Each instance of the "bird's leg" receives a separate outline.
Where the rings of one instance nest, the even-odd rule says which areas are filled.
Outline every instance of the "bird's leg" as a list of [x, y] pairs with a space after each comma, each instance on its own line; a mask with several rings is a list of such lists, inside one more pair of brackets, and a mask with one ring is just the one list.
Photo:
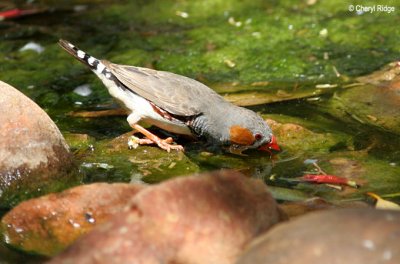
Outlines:
[[173, 145], [173, 140], [170, 136], [166, 139], [161, 139], [146, 129], [141, 126], [137, 124], [131, 124], [131, 127], [141, 133], [145, 136], [146, 136], [146, 139], [139, 139], [138, 143], [141, 144], [153, 144], [153, 143], [157, 144], [160, 148], [165, 150], [169, 153], [171, 149], [179, 150], [177, 151], [182, 151], [185, 149], [180, 145]]
[[140, 122], [141, 116], [134, 112], [133, 112], [128, 116], [127, 120], [131, 127], [145, 136], [147, 138], [141, 139], [135, 138], [128, 141], [128, 146], [130, 147], [134, 147], [138, 145], [149, 144], [157, 144], [160, 148], [165, 150], [169, 153], [171, 149], [179, 150], [177, 151], [182, 151], [184, 150], [182, 146], [180, 145], [173, 145], [173, 140], [170, 136], [166, 139], [161, 139], [146, 129], [136, 123]]
[[[138, 140], [138, 144], [143, 145], [153, 144], [156, 143], [152, 140], [148, 138], [139, 138]], [[164, 141], [169, 144], [173, 143], [173, 139], [170, 137], [167, 138], [161, 141]]]

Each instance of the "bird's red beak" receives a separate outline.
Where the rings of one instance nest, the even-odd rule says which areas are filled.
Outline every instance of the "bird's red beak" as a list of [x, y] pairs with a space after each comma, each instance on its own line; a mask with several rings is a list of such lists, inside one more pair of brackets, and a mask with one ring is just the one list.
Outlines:
[[262, 151], [271, 152], [269, 153], [276, 152], [280, 152], [281, 150], [279, 146], [275, 137], [275, 136], [272, 135], [271, 137], [271, 141], [268, 143], [259, 147], [258, 149]]

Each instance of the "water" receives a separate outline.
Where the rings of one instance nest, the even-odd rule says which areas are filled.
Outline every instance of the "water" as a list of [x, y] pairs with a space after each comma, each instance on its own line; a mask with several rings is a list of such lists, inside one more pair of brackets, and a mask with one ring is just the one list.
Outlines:
[[[341, 1], [320, 2], [310, 6], [292, 1], [269, 3], [262, 1], [231, 1], [176, 2], [172, 1], [72, 1], [35, 1], [31, 4], [20, 2], [22, 8], [40, 8], [44, 11], [36, 15], [13, 20], [0, 22], [0, 79], [18, 88], [45, 109], [60, 128], [73, 150], [85, 182], [122, 182], [141, 181], [153, 183], [177, 176], [225, 168], [237, 169], [250, 177], [260, 178], [275, 188], [273, 194], [283, 200], [320, 196], [334, 203], [349, 199], [365, 199], [365, 192], [370, 191], [389, 196], [399, 191], [400, 157], [399, 123], [391, 111], [399, 108], [399, 93], [396, 84], [379, 88], [368, 86], [350, 86], [358, 82], [357, 77], [371, 73], [400, 56], [398, 18], [395, 14], [352, 14]], [[200, 143], [178, 139], [188, 150], [184, 153], [165, 153], [150, 145], [129, 151], [126, 145], [127, 135], [117, 138], [131, 130], [124, 117], [79, 118], [71, 116], [71, 112], [109, 109], [113, 107], [111, 99], [106, 90], [90, 71], [63, 52], [56, 44], [60, 37], [69, 40], [96, 57], [105, 58], [113, 62], [154, 68], [178, 73], [206, 83], [227, 98], [279, 123], [272, 126], [284, 151], [274, 158], [256, 153], [241, 157], [220, 153], [211, 153]], [[303, 162], [314, 158], [327, 173], [353, 179], [361, 184], [363, 188], [338, 191], [328, 187], [305, 184], [294, 184], [281, 179], [301, 176], [314, 168]], [[17, 263], [21, 260], [19, 253], [0, 248], [6, 262]], [[19, 50], [31, 41], [45, 49], [40, 53]], [[82, 85], [90, 85], [90, 96], [81, 96], [73, 91]], [[103, 166], [88, 166], [84, 164], [106, 164]], [[12, 8], [13, 1], [5, 1]], [[395, 194], [392, 200], [400, 201]]]

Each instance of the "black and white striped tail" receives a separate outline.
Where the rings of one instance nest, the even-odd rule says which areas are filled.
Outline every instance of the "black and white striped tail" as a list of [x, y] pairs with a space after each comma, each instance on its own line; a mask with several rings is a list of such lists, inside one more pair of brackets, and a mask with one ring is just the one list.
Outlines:
[[66, 51], [78, 60], [89, 67], [90, 68], [97, 74], [102, 74], [108, 79], [112, 79], [113, 75], [101, 61], [81, 50], [66, 40], [60, 39], [59, 41], [59, 45]]

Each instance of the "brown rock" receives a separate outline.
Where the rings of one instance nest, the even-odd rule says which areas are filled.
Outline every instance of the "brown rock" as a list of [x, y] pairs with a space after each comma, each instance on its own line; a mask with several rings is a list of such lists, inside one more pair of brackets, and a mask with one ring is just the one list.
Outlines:
[[190, 177], [176, 178], [146, 189], [135, 196], [132, 203], [131, 210], [123, 215], [116, 216], [109, 222], [95, 229], [49, 263], [216, 263], [220, 264], [233, 263], [245, 244], [257, 235], [266, 230], [279, 221], [280, 217], [276, 203], [261, 181], [246, 178], [239, 173], [230, 171], [222, 171], [203, 175], [195, 175]]
[[357, 78], [357, 81], [362, 83], [355, 84], [351, 89], [342, 89], [336, 92], [334, 98], [319, 106], [319, 110], [322, 110], [346, 123], [351, 123], [355, 121], [361, 123], [363, 126], [368, 125], [381, 130], [386, 133], [386, 131], [400, 136], [400, 117], [399, 113], [400, 101], [400, 61], [395, 61], [368, 75]]
[[236, 264], [286, 263], [311, 264], [316, 263], [350, 263], [354, 264], [375, 263], [400, 263], [400, 212], [369, 209], [344, 209], [315, 212], [286, 223], [277, 226], [251, 243], [247, 250]]
[[43, 263], [49, 259], [47, 257], [21, 254], [19, 252], [12, 249], [8, 247], [3, 243], [0, 243], [0, 263], [3, 264], [14, 264], [18, 263], [29, 264], [38, 264]]
[[362, 201], [343, 201], [339, 203], [334, 204], [323, 199], [319, 197], [315, 197], [301, 201], [287, 201], [280, 204], [280, 209], [287, 215], [289, 219], [294, 219], [292, 218], [303, 216], [303, 215], [314, 211], [323, 210], [333, 209], [348, 208], [369, 208], [370, 206], [366, 202]]
[[351, 143], [349, 141], [350, 138], [346, 135], [342, 134], [323, 133], [317, 132], [310, 130], [303, 126], [297, 124], [289, 123], [281, 123], [271, 119], [266, 119], [266, 121], [271, 128], [278, 141], [279, 145], [286, 149], [293, 151], [297, 151], [310, 152], [314, 153], [316, 151], [321, 152], [325, 151], [328, 152], [333, 147], [340, 145], [351, 147]]
[[305, 214], [313, 211], [330, 209], [335, 207], [336, 206], [332, 204], [321, 198], [317, 197], [312, 198], [301, 201], [287, 201], [281, 204], [280, 205], [281, 210], [285, 212], [285, 213], [290, 219], [301, 216]]
[[[7, 207], [12, 206], [25, 198], [34, 196], [39, 194], [47, 188], [48, 184], [62, 178], [66, 180], [65, 176], [70, 173], [72, 162], [72, 158], [67, 145], [60, 132], [54, 123], [44, 111], [31, 100], [14, 88], [0, 81], [0, 183], [0, 207]], [[74, 182], [71, 177], [69, 181]]]
[[23, 202], [6, 214], [2, 219], [1, 223], [5, 239], [8, 244], [21, 250], [43, 255], [52, 256], [64, 249], [73, 242], [80, 236], [86, 233], [97, 225], [106, 221], [113, 215], [120, 214], [134, 195], [145, 187], [141, 185], [125, 184], [121, 184], [94, 183], [96, 184], [84, 185], [77, 187], [58, 193], [52, 194]]
[[357, 81], [364, 83], [372, 84], [376, 86], [385, 87], [390, 87], [392, 83], [397, 83], [400, 79], [400, 65], [399, 61], [395, 61], [390, 63], [386, 65], [381, 69], [374, 72], [368, 75], [360, 77], [357, 78]]

